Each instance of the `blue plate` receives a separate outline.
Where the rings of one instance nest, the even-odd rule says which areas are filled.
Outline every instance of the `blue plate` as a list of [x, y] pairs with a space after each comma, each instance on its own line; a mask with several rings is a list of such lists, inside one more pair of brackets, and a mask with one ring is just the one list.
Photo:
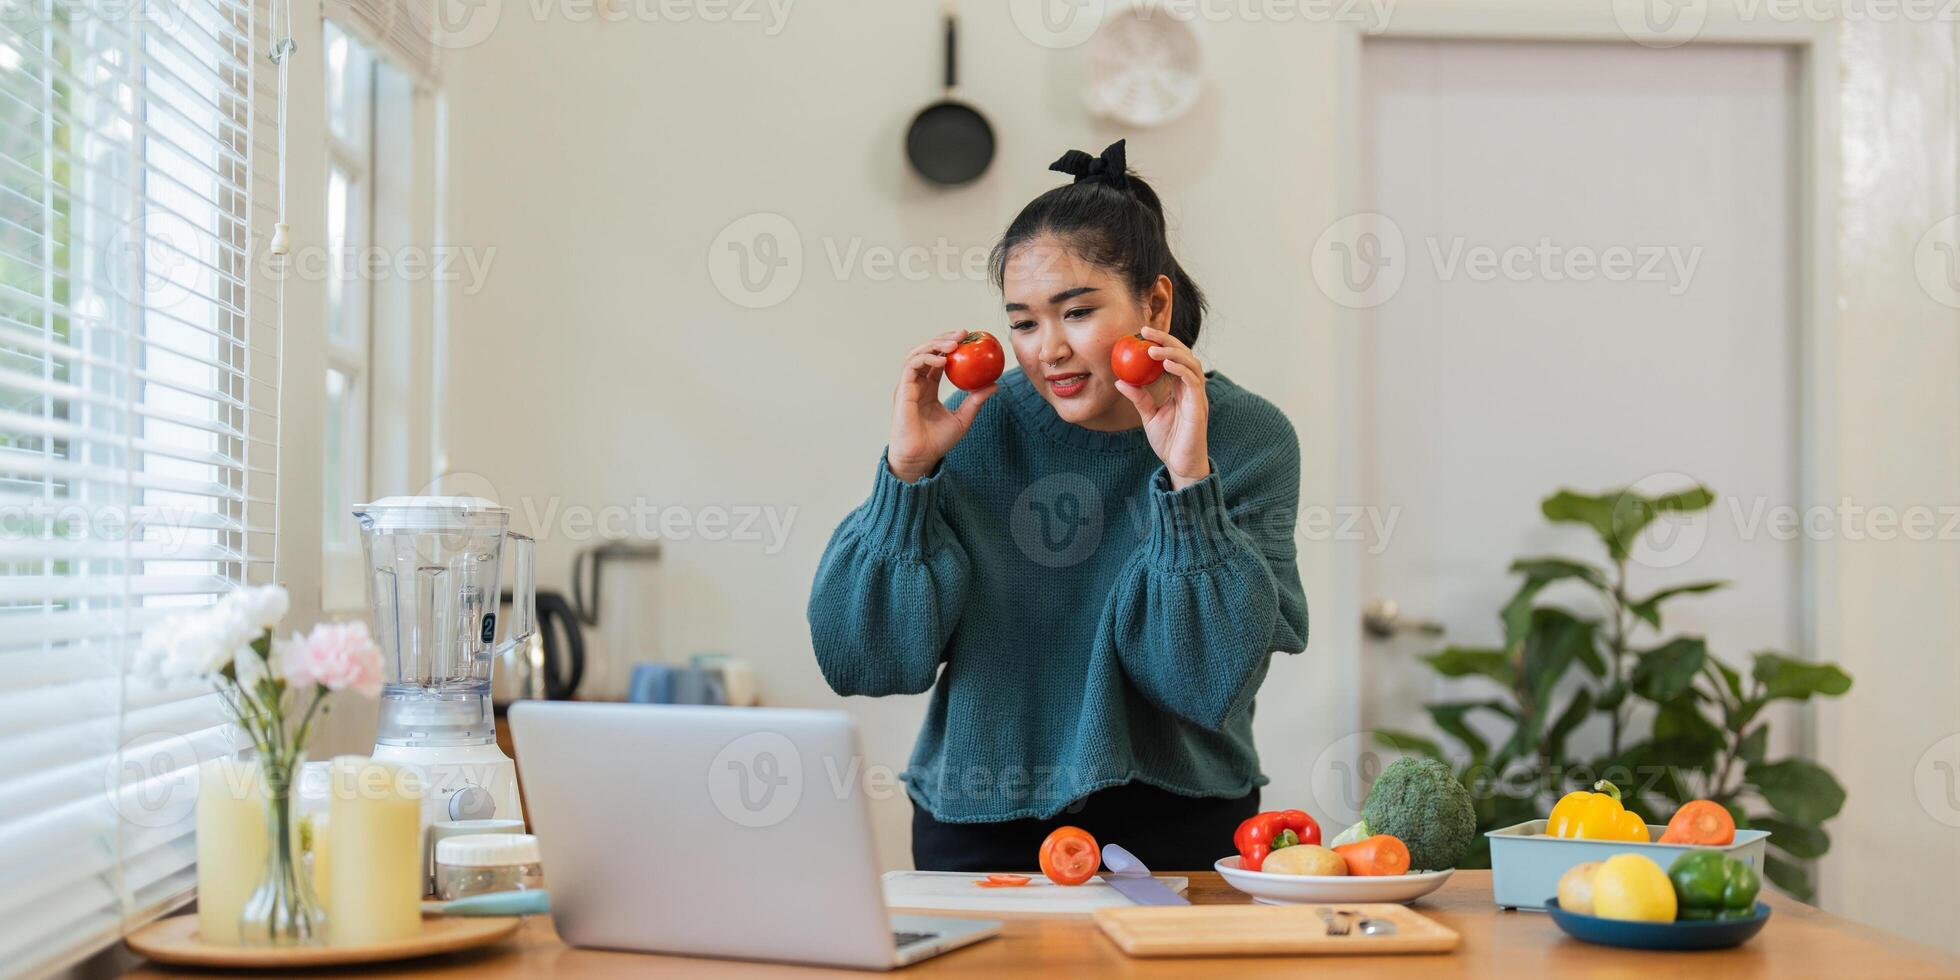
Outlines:
[[1661, 922], [1641, 922], [1609, 919], [1562, 910], [1555, 898], [1546, 902], [1547, 911], [1562, 930], [1576, 939], [1602, 945], [1628, 948], [1662, 950], [1703, 950], [1733, 947], [1750, 939], [1764, 927], [1770, 914], [1770, 907], [1764, 902], [1757, 902], [1754, 915], [1747, 919]]

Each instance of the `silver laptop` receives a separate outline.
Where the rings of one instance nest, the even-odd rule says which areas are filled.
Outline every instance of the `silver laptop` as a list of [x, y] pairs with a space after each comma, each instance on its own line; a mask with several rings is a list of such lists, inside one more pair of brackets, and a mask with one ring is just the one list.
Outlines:
[[859, 780], [865, 770], [854, 723], [842, 712], [521, 701], [509, 713], [532, 828], [537, 835], [557, 933], [574, 946], [885, 969], [901, 966], [999, 934], [999, 922], [889, 915], [885, 907], [866, 798]]

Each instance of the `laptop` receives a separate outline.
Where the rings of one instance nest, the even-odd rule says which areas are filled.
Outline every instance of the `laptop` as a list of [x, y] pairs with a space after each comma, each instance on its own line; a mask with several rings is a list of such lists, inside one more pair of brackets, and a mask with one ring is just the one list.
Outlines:
[[897, 968], [999, 934], [1001, 923], [968, 919], [891, 916], [884, 903], [867, 800], [860, 781], [865, 768], [854, 722], [840, 711], [519, 701], [508, 711], [531, 825], [537, 835], [557, 933], [574, 946], [879, 969]]

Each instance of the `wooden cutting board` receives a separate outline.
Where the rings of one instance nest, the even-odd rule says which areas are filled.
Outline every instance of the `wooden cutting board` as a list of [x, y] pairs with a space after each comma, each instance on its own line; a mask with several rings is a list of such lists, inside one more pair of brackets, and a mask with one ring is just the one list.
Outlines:
[[[896, 913], [973, 913], [999, 918], [1015, 918], [1062, 915], [1087, 916], [1099, 909], [1113, 907], [1135, 907], [1133, 902], [1098, 877], [1078, 886], [1060, 886], [1036, 873], [1027, 886], [1004, 888], [980, 888], [974, 883], [987, 877], [983, 874], [945, 872], [891, 871], [882, 876], [887, 908]], [[1160, 876], [1156, 878], [1177, 894], [1185, 893], [1189, 879], [1180, 876]]]
[[[1093, 913], [1096, 923], [1121, 950], [1133, 957], [1252, 955], [1336, 955], [1438, 953], [1453, 951], [1459, 941], [1458, 933], [1400, 904], [1342, 904], [1322, 906], [1207, 905], [1104, 908]], [[1319, 909], [1356, 912], [1361, 917], [1395, 922], [1395, 935], [1362, 935], [1358, 929], [1345, 936], [1330, 936]]]

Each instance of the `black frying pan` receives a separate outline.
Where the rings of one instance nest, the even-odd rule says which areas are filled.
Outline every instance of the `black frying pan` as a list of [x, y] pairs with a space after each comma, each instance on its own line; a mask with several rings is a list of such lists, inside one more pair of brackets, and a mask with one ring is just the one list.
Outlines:
[[994, 154], [995, 142], [993, 131], [986, 119], [975, 109], [954, 97], [956, 85], [956, 14], [949, 4], [945, 16], [945, 93], [943, 98], [920, 111], [911, 122], [906, 139], [907, 156], [913, 168], [926, 180], [945, 186], [965, 184], [980, 176], [988, 167]]

